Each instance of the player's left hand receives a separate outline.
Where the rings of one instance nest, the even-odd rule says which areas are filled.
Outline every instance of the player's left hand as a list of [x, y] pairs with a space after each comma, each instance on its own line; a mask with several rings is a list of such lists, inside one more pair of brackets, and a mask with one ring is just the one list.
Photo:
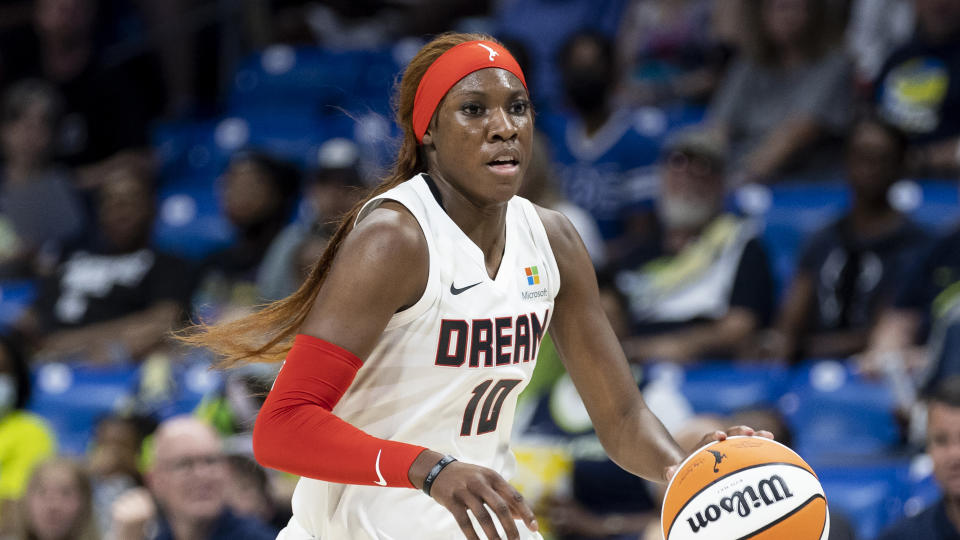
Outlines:
[[[771, 440], [775, 438], [771, 432], [764, 430], [755, 430], [749, 426], [739, 425], [728, 428], [723, 431], [714, 431], [705, 435], [697, 444], [693, 453], [709, 443], [722, 441], [731, 436], [754, 436], [767, 438]], [[664, 474], [666, 482], [669, 483], [679, 467], [679, 464], [668, 466]]]

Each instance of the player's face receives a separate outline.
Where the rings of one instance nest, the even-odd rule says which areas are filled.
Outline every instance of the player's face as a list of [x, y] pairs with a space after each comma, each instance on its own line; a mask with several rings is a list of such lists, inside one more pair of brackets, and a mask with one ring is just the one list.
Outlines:
[[943, 404], [934, 402], [930, 406], [928, 412], [928, 452], [932, 459], [934, 466], [934, 475], [942, 490], [948, 497], [960, 497], [960, 409]]
[[507, 201], [517, 193], [531, 156], [533, 129], [533, 118], [527, 91], [516, 76], [503, 69], [491, 68], [474, 72], [457, 83], [444, 98], [423, 141], [431, 155], [431, 172], [439, 175], [471, 200], [481, 205]]

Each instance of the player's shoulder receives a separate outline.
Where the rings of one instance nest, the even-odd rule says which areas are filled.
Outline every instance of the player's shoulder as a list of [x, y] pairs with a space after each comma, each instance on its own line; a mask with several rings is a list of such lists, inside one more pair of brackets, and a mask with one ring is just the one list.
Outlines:
[[372, 257], [378, 260], [426, 256], [428, 247], [422, 228], [414, 215], [404, 206], [398, 202], [386, 199], [375, 208], [364, 215], [355, 225], [348, 235], [344, 243], [351, 248], [364, 252], [366, 257]]
[[534, 204], [534, 207], [545, 229], [548, 239], [559, 262], [563, 255], [568, 253], [580, 245], [579, 235], [569, 218], [561, 212], [538, 205]]

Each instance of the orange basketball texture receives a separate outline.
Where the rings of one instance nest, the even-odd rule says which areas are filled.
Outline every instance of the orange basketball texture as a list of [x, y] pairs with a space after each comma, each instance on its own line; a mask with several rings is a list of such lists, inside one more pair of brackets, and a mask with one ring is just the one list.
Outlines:
[[663, 505], [661, 521], [666, 540], [690, 540], [703, 538], [710, 540], [768, 539], [817, 540], [828, 537], [829, 517], [823, 492], [815, 473], [796, 453], [780, 443], [759, 437], [731, 437], [724, 441], [707, 445], [686, 459], [668, 486]]

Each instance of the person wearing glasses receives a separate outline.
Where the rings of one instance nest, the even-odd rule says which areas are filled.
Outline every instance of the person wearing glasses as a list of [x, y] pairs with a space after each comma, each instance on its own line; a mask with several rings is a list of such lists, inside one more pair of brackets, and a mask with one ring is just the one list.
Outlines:
[[661, 166], [660, 193], [656, 203], [656, 229], [647, 242], [638, 242], [626, 256], [611, 265], [608, 286], [619, 294], [631, 325], [631, 336], [624, 339], [624, 351], [632, 361], [662, 361], [682, 363], [698, 359], [735, 356], [744, 339], [767, 323], [772, 309], [773, 281], [767, 255], [753, 223], [724, 211], [725, 185], [725, 146], [712, 132], [690, 128], [679, 132], [666, 142]]
[[274, 539], [277, 531], [254, 519], [235, 515], [227, 508], [228, 471], [225, 452], [220, 437], [209, 425], [198, 419], [187, 416], [178, 416], [161, 423], [153, 437], [153, 459], [145, 475], [147, 488], [135, 488], [128, 491], [116, 501], [113, 507], [112, 539], [121, 540], [259, 540]]

